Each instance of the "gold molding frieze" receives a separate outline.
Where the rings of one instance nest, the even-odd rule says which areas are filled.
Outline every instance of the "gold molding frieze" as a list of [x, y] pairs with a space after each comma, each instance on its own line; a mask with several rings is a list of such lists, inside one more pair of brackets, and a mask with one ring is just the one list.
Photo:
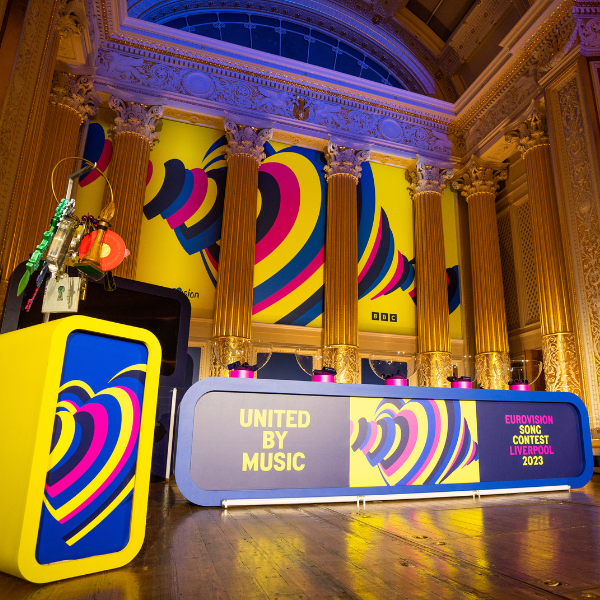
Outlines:
[[163, 118], [196, 125], [203, 125], [214, 128], [219, 129], [224, 131], [224, 118], [211, 115], [201, 114], [193, 112], [165, 106], [163, 114]]
[[527, 61], [531, 60], [533, 51], [554, 29], [564, 17], [572, 19], [571, 13], [572, 1], [567, 0], [556, 8], [544, 23], [523, 47], [519, 51], [518, 57], [511, 64], [507, 63], [506, 70], [500, 77], [496, 77], [494, 83], [489, 90], [470, 107], [465, 110], [464, 114], [459, 114], [452, 127], [460, 130], [471, 123], [482, 110], [498, 99], [507, 91], [512, 79], [516, 76]]
[[[165, 106], [162, 118], [197, 125], [206, 126], [224, 131], [224, 118], [218, 116], [203, 114]], [[324, 138], [320, 138], [274, 129], [273, 134], [272, 141], [316, 150], [324, 153], [327, 149], [328, 140]], [[371, 150], [369, 162], [373, 162], [404, 169], [408, 169], [413, 162], [414, 164], [414, 159], [395, 155], [384, 152]]]

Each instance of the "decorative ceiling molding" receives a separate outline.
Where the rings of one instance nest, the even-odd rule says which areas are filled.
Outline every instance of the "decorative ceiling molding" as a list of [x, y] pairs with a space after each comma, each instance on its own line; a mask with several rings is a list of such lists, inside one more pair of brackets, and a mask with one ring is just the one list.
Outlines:
[[544, 10], [541, 15], [535, 12], [527, 17], [528, 28], [523, 30], [523, 23], [519, 24], [521, 36], [511, 41], [512, 47], [504, 50], [456, 104], [457, 117], [452, 126], [452, 131], [463, 135], [465, 140], [464, 155], [469, 156], [473, 153], [481, 153], [498, 144], [503, 137], [507, 126], [526, 110], [530, 103], [542, 93], [544, 81], [560, 70], [568, 58], [569, 51], [578, 52], [575, 23], [571, 10], [572, 0], [555, 0], [542, 3]]
[[[99, 27], [96, 84], [100, 91], [119, 89], [130, 93], [164, 98], [167, 110], [203, 113], [210, 120], [233, 115], [251, 125], [274, 128], [289, 135], [324, 139], [331, 135], [337, 143], [351, 147], [371, 148], [373, 152], [405, 161], [419, 154], [432, 164], [466, 161], [473, 153], [496, 160], [502, 160], [516, 149], [503, 139], [507, 129], [543, 91], [543, 87], [578, 54], [577, 35], [571, 0], [539, 0], [502, 43], [503, 51], [455, 105], [337, 73], [246, 49], [236, 55], [230, 44], [175, 30], [135, 19], [122, 17], [125, 0], [87, 0], [95, 3]], [[301, 98], [304, 109], [302, 121], [293, 110]], [[360, 0], [354, 0], [357, 9], [367, 5]]]
[[[243, 3], [236, 0], [197, 0], [193, 2], [178, 0], [135, 0], [129, 2], [128, 13], [130, 17], [159, 22], [191, 13], [200, 8], [214, 7], [214, 10], [241, 10], [267, 13], [273, 16], [299, 22], [307, 26], [318, 27], [341, 38], [347, 37], [348, 41], [366, 52], [386, 64], [400, 75], [404, 71], [403, 80], [410, 85], [410, 79], [427, 94], [438, 96], [448, 101], [456, 100], [457, 94], [452, 82], [440, 68], [436, 56], [417, 37], [390, 15], [382, 17], [382, 21], [373, 22], [373, 14], [380, 14], [379, 4], [385, 5], [386, 0], [375, 6], [361, 0], [298, 0], [294, 3], [284, 0], [272, 0], [267, 3], [260, 0], [249, 0]], [[390, 10], [398, 3], [389, 0]]]
[[[355, 147], [371, 147], [377, 152], [409, 158], [418, 153], [440, 160], [451, 160], [452, 146], [446, 134], [453, 117], [452, 104], [366, 81], [363, 90], [352, 90], [363, 85], [362, 80], [335, 73], [329, 81], [322, 81], [320, 68], [303, 65], [303, 75], [289, 74], [289, 68], [252, 65], [250, 50], [242, 49], [247, 56], [244, 60], [224, 57], [193, 45], [168, 43], [150, 35], [152, 31], [135, 28], [140, 24], [148, 28], [165, 28], [136, 20], [122, 24], [119, 19], [117, 0], [95, 0], [100, 19], [102, 38], [97, 58], [96, 84], [99, 91], [121, 91], [148, 97], [159, 96], [169, 110], [197, 111], [214, 117], [235, 115], [239, 122], [324, 138], [330, 135], [340, 144]], [[306, 107], [306, 118], [299, 121], [293, 110], [300, 96]], [[199, 37], [172, 30], [181, 36]], [[285, 59], [273, 57], [286, 67]]]

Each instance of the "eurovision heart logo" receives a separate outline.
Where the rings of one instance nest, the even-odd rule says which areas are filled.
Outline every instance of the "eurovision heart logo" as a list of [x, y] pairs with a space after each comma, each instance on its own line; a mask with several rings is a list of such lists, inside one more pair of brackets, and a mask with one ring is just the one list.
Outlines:
[[351, 448], [353, 452], [362, 452], [372, 467], [377, 468], [387, 485], [422, 485], [443, 483], [456, 471], [478, 460], [478, 444], [473, 438], [460, 401], [442, 400], [411, 400], [405, 403], [402, 399], [383, 399], [377, 407], [373, 420], [361, 416], [356, 423], [351, 420]]
[[120, 371], [108, 382], [117, 384], [95, 393], [84, 381], [70, 381], [60, 386], [45, 491], [44, 503], [51, 516], [62, 525], [73, 523], [73, 529], [68, 528], [63, 538], [68, 545], [73, 545], [96, 527], [127, 499], [134, 487], [141, 412], [140, 398], [128, 383], [128, 378], [144, 383], [146, 364], [136, 364]]

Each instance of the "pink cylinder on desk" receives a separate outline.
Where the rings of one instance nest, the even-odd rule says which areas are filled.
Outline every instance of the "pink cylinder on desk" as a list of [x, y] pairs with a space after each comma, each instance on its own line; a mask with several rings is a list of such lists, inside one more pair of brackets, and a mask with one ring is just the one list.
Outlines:
[[405, 386], [409, 385], [407, 379], [399, 377], [390, 377], [385, 379], [385, 385]]
[[234, 369], [229, 372], [229, 376], [235, 378], [254, 378], [255, 376], [255, 372], [249, 369]]
[[472, 382], [470, 381], [464, 381], [458, 380], [456, 381], [452, 381], [451, 384], [451, 388], [470, 389], [472, 389]]
[[518, 391], [530, 391], [530, 388], [528, 383], [516, 383], [514, 384], [509, 384], [509, 390]]
[[335, 383], [335, 376], [331, 374], [323, 373], [325, 374], [313, 374], [312, 377], [312, 381], [315, 382], [324, 382]]

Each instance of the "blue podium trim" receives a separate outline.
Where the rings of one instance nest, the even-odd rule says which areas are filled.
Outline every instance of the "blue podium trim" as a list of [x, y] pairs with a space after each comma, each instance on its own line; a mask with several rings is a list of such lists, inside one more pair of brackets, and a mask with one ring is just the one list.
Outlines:
[[[525, 488], [542, 488], [564, 486], [580, 488], [588, 483], [593, 473], [593, 459], [588, 411], [581, 399], [572, 393], [560, 392], [527, 392], [496, 390], [474, 390], [439, 388], [382, 386], [378, 385], [344, 384], [238, 379], [216, 377], [203, 379], [192, 386], [184, 396], [179, 409], [179, 415], [175, 472], [176, 483], [184, 497], [194, 504], [205, 506], [220, 506], [224, 500], [250, 500], [288, 498], [331, 498], [355, 496], [440, 493], [464, 491], [507, 490]], [[544, 403], [567, 403], [573, 405], [579, 415], [580, 433], [583, 444], [584, 469], [579, 476], [563, 478], [470, 483], [398, 486], [294, 489], [238, 490], [205, 491], [197, 487], [191, 478], [192, 439], [196, 405], [207, 392], [225, 392], [346, 397], [461, 400]]]

